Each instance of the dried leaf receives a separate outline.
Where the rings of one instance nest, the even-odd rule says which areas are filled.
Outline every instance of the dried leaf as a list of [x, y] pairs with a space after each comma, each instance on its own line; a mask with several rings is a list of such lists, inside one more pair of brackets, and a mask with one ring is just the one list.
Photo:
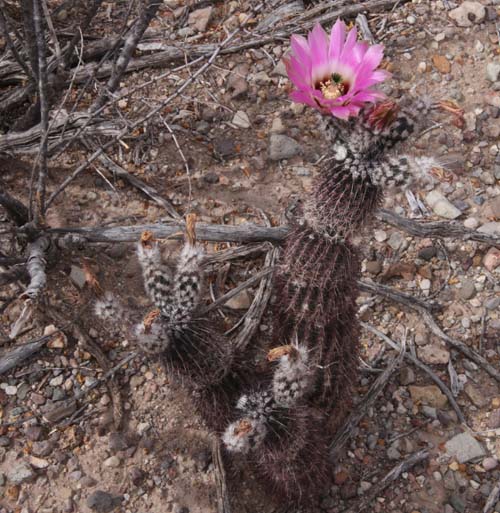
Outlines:
[[143, 247], [147, 249], [151, 249], [152, 247], [152, 243], [156, 240], [154, 237], [153, 233], [150, 231], [143, 231], [141, 235], [140, 242]]
[[193, 214], [188, 214], [186, 217], [186, 236], [190, 245], [193, 246], [196, 242], [196, 234], [195, 230], [196, 222], [197, 219], [196, 214], [192, 213]]
[[82, 266], [84, 273], [86, 282], [89, 286], [94, 292], [97, 296], [101, 296], [103, 294], [103, 290], [97, 278], [91, 268], [89, 263], [85, 260], [82, 261]]
[[291, 345], [283, 345], [272, 349], [268, 352], [267, 357], [268, 361], [274, 361], [281, 357], [285, 355], [289, 355], [291, 356], [297, 352], [295, 348]]
[[155, 309], [151, 311], [144, 317], [143, 322], [145, 333], [150, 333], [152, 324], [153, 324], [155, 320], [160, 314], [160, 310], [159, 309]]

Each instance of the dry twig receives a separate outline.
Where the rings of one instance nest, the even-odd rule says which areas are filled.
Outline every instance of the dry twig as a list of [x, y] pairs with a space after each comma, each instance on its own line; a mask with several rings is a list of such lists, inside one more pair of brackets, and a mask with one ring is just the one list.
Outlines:
[[213, 440], [212, 453], [212, 460], [214, 465], [217, 496], [218, 502], [218, 513], [231, 513], [230, 501], [229, 500], [226, 476], [221, 448], [221, 442], [218, 436]]
[[[430, 368], [408, 352], [404, 352], [404, 357], [418, 368], [430, 376], [430, 377], [448, 399], [450, 404], [456, 413], [459, 420], [462, 424], [466, 425], [466, 420], [451, 391], [444, 383]], [[401, 345], [396, 342], [374, 327], [364, 322], [360, 322], [361, 326], [383, 340], [387, 344], [395, 350], [401, 352]]]
[[332, 458], [336, 459], [342, 449], [349, 439], [354, 429], [365, 415], [369, 409], [380, 395], [389, 381], [395, 370], [400, 364], [403, 359], [406, 348], [407, 347], [403, 346], [398, 356], [391, 361], [384, 371], [376, 380], [372, 385], [367, 393], [339, 429], [336, 434], [330, 446], [330, 453]]
[[355, 502], [355, 504], [346, 509], [341, 513], [361, 513], [367, 509], [372, 507], [377, 497], [381, 495], [384, 490], [401, 476], [405, 472], [428, 459], [429, 455], [428, 450], [422, 450], [414, 453], [406, 459], [398, 464], [386, 475], [371, 488], [362, 498]]
[[426, 237], [447, 238], [457, 238], [463, 240], [472, 240], [486, 244], [500, 247], [500, 236], [483, 233], [479, 231], [466, 228], [460, 223], [451, 221], [433, 222], [418, 222], [402, 217], [391, 211], [380, 209], [375, 216], [380, 220], [398, 228], [414, 236], [428, 238]]

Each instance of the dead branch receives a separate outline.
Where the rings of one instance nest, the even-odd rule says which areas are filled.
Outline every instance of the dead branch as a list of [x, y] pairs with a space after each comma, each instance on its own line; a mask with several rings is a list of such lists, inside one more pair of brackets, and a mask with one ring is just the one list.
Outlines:
[[231, 508], [229, 499], [226, 475], [221, 447], [221, 442], [219, 437], [215, 437], [212, 447], [212, 460], [214, 465], [217, 497], [218, 501], [218, 513], [231, 513]]
[[35, 208], [33, 210], [35, 226], [43, 222], [45, 207], [45, 200], [47, 168], [47, 158], [48, 148], [47, 143], [48, 137], [49, 103], [47, 87], [48, 83], [47, 78], [47, 59], [46, 52], [45, 33], [42, 22], [41, 8], [39, 0], [33, 0], [33, 19], [35, 30], [38, 64], [38, 70], [37, 83], [40, 108], [40, 144], [38, 156], [36, 164], [38, 164], [38, 178], [36, 186]]
[[29, 221], [29, 215], [28, 208], [20, 201], [15, 198], [5, 191], [5, 187], [3, 191], [4, 192], [0, 192], [0, 204], [7, 212], [13, 220], [19, 227], [25, 224]]
[[461, 223], [452, 221], [434, 222], [418, 222], [402, 217], [391, 211], [380, 209], [376, 215], [378, 219], [402, 230], [414, 236], [428, 238], [426, 237], [445, 238], [456, 238], [464, 240], [471, 240], [495, 246], [500, 247], [500, 235], [492, 235], [475, 230], [464, 228]]
[[[171, 222], [163, 224], [88, 228], [67, 228], [49, 229], [45, 233], [57, 236], [58, 235], [75, 234], [85, 238], [89, 242], [136, 242], [143, 231], [151, 231], [157, 239], [172, 238], [182, 239], [185, 228], [184, 223]], [[231, 242], [246, 243], [267, 241], [277, 243], [283, 242], [289, 230], [287, 226], [273, 227], [264, 227], [249, 223], [236, 226], [230, 225], [221, 225], [197, 223], [196, 228], [196, 236], [198, 240], [218, 242]]]
[[4, 272], [0, 273], [0, 286], [4, 286], [10, 283], [27, 278], [28, 274], [27, 274], [25, 266], [21, 265], [22, 266], [16, 266], [9, 270]]
[[46, 266], [46, 260], [45, 258], [47, 249], [50, 247], [51, 241], [49, 236], [41, 236], [33, 242], [28, 245], [28, 251], [27, 268], [30, 278], [30, 282], [27, 288], [21, 296], [31, 299], [35, 299], [44, 287], [46, 283], [46, 274], [45, 270]]
[[500, 497], [500, 483], [497, 483], [493, 488], [489, 495], [483, 510], [483, 513], [492, 513], [496, 504], [498, 501]]
[[26, 64], [24, 59], [20, 56], [15, 45], [11, 39], [8, 27], [7, 21], [4, 14], [5, 10], [5, 5], [3, 0], [0, 0], [0, 28], [5, 38], [7, 44], [12, 54], [16, 61], [20, 66], [28, 78], [32, 79], [32, 75], [30, 70]]
[[266, 267], [247, 280], [220, 297], [216, 300], [201, 310], [201, 315], [206, 314], [224, 304], [242, 291], [258, 282], [263, 278], [269, 275], [274, 271], [274, 267]]
[[[68, 68], [70, 64], [72, 57], [73, 52], [80, 37], [80, 33], [84, 33], [90, 25], [93, 19], [96, 15], [101, 5], [103, 0], [93, 0], [92, 4], [89, 6], [86, 17], [81, 24], [79, 28], [80, 30], [75, 32], [72, 38], [62, 52], [63, 60], [63, 67]], [[105, 49], [104, 53], [105, 53], [113, 47]]]
[[[65, 141], [72, 139], [74, 135], [83, 125], [87, 125], [85, 129], [78, 135], [85, 136], [102, 136], [115, 137], [123, 132], [117, 124], [113, 121], [104, 121], [101, 119], [96, 119], [87, 113], [75, 113], [68, 116], [58, 116], [56, 120], [52, 120], [47, 142], [49, 153], [59, 146]], [[41, 139], [41, 128], [39, 124], [23, 132], [12, 132], [0, 136], [0, 153], [5, 152], [10, 152], [16, 154], [34, 154], [38, 153]], [[120, 139], [126, 134], [124, 132]]]
[[[233, 342], [234, 346], [238, 352], [243, 351], [247, 346], [258, 329], [272, 293], [273, 288], [272, 273], [271, 272], [261, 280], [258, 290], [250, 307], [245, 314], [243, 322], [243, 327], [238, 333]], [[276, 263], [279, 253], [279, 248], [273, 248], [267, 255], [264, 264], [266, 269], [272, 270]]]
[[[116, 163], [104, 153], [98, 157], [100, 162], [111, 172], [116, 176], [122, 178], [133, 186], [141, 191], [163, 208], [169, 213], [172, 218], [177, 219], [182, 219], [182, 216], [179, 215], [169, 200], [160, 195], [156, 189], [148, 185], [138, 178], [128, 172], [122, 167]], [[95, 145], [90, 145], [84, 142], [87, 147], [91, 147], [95, 152], [97, 148]]]
[[398, 368], [403, 359], [406, 348], [404, 344], [398, 356], [391, 361], [384, 371], [376, 380], [372, 385], [367, 393], [346, 420], [337, 432], [330, 446], [330, 454], [333, 460], [336, 460], [340, 452], [349, 439], [354, 429], [365, 415], [369, 409], [380, 395], [391, 378], [396, 368]]
[[355, 23], [359, 28], [362, 35], [363, 39], [369, 41], [372, 45], [377, 43], [372, 33], [368, 24], [368, 20], [365, 14], [360, 13], [356, 17]]
[[[206, 225], [200, 224], [196, 227], [197, 239], [221, 242], [238, 242], [242, 243], [267, 241], [275, 243], [279, 243], [284, 241], [289, 231], [289, 227], [285, 226], [273, 227], [261, 227], [251, 224], [237, 226], [215, 225]], [[135, 242], [143, 231], [152, 231], [157, 238], [164, 238], [169, 237], [184, 229], [184, 225], [179, 223], [169, 223], [167, 224], [128, 226], [121, 226], [102, 228], [67, 228], [55, 230], [49, 230], [50, 233], [75, 233], [87, 238], [89, 242]], [[468, 230], [470, 240], [476, 240], [480, 239], [491, 245], [500, 245], [500, 236], [488, 235], [472, 230]], [[394, 219], [399, 218], [406, 222], [397, 226], [404, 229], [407, 225], [406, 221], [411, 225], [413, 230], [431, 223], [424, 223], [406, 220], [388, 211], [383, 211]], [[448, 223], [441, 223], [442, 227], [442, 235], [436, 235], [445, 237]], [[420, 236], [428, 237], [431, 235], [423, 231]]]
[[361, 499], [357, 500], [355, 504], [349, 507], [341, 513], [360, 513], [369, 508], [372, 509], [377, 497], [381, 495], [383, 491], [403, 474], [418, 464], [428, 459], [429, 455], [428, 451], [424, 449], [414, 453], [406, 459], [397, 465], [385, 476], [372, 487]]
[[34, 341], [14, 347], [11, 351], [3, 354], [0, 359], [0, 375], [4, 374], [22, 363], [40, 350], [52, 336], [52, 334], [40, 338]]
[[446, 334], [442, 330], [436, 322], [432, 314], [429, 306], [422, 301], [405, 294], [400, 293], [391, 288], [368, 282], [360, 281], [360, 289], [376, 293], [382, 296], [404, 305], [419, 313], [421, 318], [431, 331], [435, 335], [443, 340], [480, 366], [491, 376], [495, 379], [500, 382], [500, 372], [483, 357], [478, 353], [461, 341], [454, 339]]
[[[459, 420], [462, 424], [466, 425], [466, 420], [451, 391], [439, 377], [426, 365], [412, 355], [411, 353], [405, 352], [404, 357], [418, 368], [427, 374], [434, 382], [447, 398], [456, 413]], [[360, 322], [361, 326], [383, 340], [386, 343], [395, 350], [401, 352], [401, 346], [396, 342], [374, 327], [364, 322]]]
[[90, 111], [95, 111], [102, 107], [106, 102], [109, 95], [113, 93], [118, 87], [121, 78], [125, 72], [138, 43], [149, 24], [156, 13], [160, 5], [159, 0], [147, 0], [147, 6], [141, 5], [141, 12], [138, 19], [131, 29], [128, 35], [125, 39], [123, 47], [117, 61], [114, 66], [110, 79], [104, 89], [91, 106]]
[[[89, 157], [69, 176], [64, 181], [52, 194], [47, 202], [47, 208], [55, 199], [66, 187], [70, 183], [97, 158], [110, 147], [122, 138], [155, 116], [161, 111], [173, 100], [178, 96], [195, 80], [210, 67], [224, 47], [226, 47], [245, 25], [251, 16], [247, 15], [245, 19], [240, 26], [228, 35], [216, 48], [206, 63], [188, 78], [183, 83], [178, 89], [145, 115], [120, 131], [120, 133], [97, 150]], [[263, 2], [253, 9], [251, 14], [254, 15], [263, 7]]]
[[414, 297], [399, 290], [379, 283], [363, 280], [359, 280], [358, 285], [361, 291], [382, 296], [392, 300], [406, 305], [412, 307], [412, 305], [417, 305], [428, 310], [433, 311], [441, 309], [440, 305], [435, 302], [429, 302], [419, 298]]
[[[361, 3], [356, 2], [331, 10], [326, 14], [300, 22], [301, 18], [297, 16], [297, 24], [293, 20], [288, 19], [286, 28], [271, 31], [269, 35], [264, 34], [230, 46], [221, 50], [221, 54], [229, 54], [238, 53], [251, 48], [257, 48], [274, 42], [288, 39], [291, 34], [300, 31], [306, 31], [317, 23], [327, 23], [338, 18], [351, 18], [362, 12], [375, 12], [392, 8], [399, 0], [374, 0]], [[127, 73], [147, 68], [163, 67], [173, 62], [183, 61], [187, 58], [196, 58], [209, 56], [216, 50], [217, 45], [209, 44], [173, 46], [162, 42], [152, 43], [147, 41], [138, 45], [138, 50], [156, 52], [136, 58], [130, 59], [126, 71]], [[95, 64], [87, 65], [76, 75], [76, 83], [85, 82], [89, 74], [94, 74], [98, 78], [105, 78], [111, 75], [113, 71], [113, 66], [110, 62], [99, 67]]]
[[[244, 246], [231, 247], [231, 248], [207, 254], [204, 258], [202, 262], [204, 266], [223, 263], [232, 260], [252, 256], [257, 256], [268, 251], [273, 247], [268, 243], [260, 243], [258, 244], [251, 244]], [[0, 266], [2, 261], [0, 257]]]

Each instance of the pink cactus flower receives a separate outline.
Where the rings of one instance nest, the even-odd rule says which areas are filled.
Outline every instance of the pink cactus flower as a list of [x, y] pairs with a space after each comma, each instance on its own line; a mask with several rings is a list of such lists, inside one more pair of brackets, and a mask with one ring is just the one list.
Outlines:
[[293, 101], [306, 104], [322, 112], [343, 119], [356, 116], [365, 104], [372, 103], [384, 98], [384, 94], [371, 88], [391, 75], [383, 70], [377, 69], [383, 57], [383, 45], [369, 46], [367, 42], [358, 42], [356, 27], [347, 32], [343, 21], [337, 20], [332, 28], [330, 38], [320, 25], [316, 25], [306, 38], [296, 35], [291, 38], [292, 55], [285, 60], [288, 75], [296, 89], [289, 95]]

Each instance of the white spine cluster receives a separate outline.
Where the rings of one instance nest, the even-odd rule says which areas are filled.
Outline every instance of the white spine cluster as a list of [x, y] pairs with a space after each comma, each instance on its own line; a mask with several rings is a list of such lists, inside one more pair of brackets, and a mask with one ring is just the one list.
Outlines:
[[162, 264], [161, 251], [156, 241], [150, 241], [147, 245], [140, 242], [137, 246], [137, 251], [138, 259], [142, 269], [145, 289], [148, 295], [155, 305], [161, 310], [164, 315], [168, 316], [171, 312], [172, 296], [172, 280], [170, 271], [167, 266]]
[[187, 323], [190, 319], [193, 312], [198, 305], [202, 287], [203, 279], [203, 275], [201, 265], [204, 255], [204, 251], [202, 247], [194, 244], [186, 243], [180, 254], [178, 264], [174, 278], [174, 290], [175, 302], [172, 315], [174, 323]]
[[313, 384], [313, 377], [309, 365], [308, 351], [306, 347], [299, 345], [294, 345], [289, 353], [284, 354], [279, 358], [277, 367], [273, 377], [273, 393], [275, 402], [282, 407], [289, 408], [295, 405], [310, 392]]
[[230, 424], [226, 429], [222, 437], [223, 442], [228, 451], [242, 454], [246, 454], [262, 445], [267, 434], [267, 427], [264, 419], [256, 419], [244, 418]]

